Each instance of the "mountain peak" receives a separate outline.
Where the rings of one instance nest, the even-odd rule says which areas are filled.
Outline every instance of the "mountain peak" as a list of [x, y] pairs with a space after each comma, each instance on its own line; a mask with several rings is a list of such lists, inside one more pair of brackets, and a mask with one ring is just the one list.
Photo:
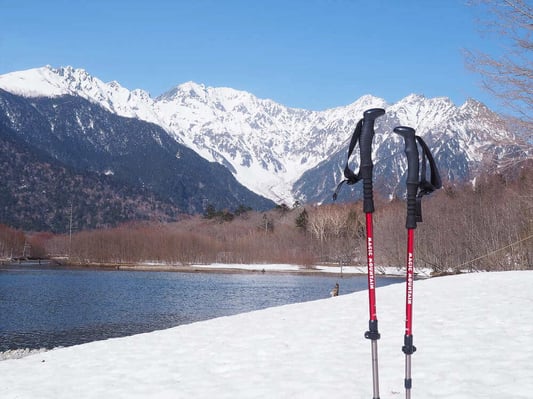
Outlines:
[[461, 109], [470, 109], [475, 111], [476, 112], [480, 112], [484, 113], [487, 112], [491, 112], [487, 106], [483, 103], [479, 101], [469, 97], [461, 107]]
[[88, 88], [97, 86], [101, 87], [106, 84], [91, 75], [83, 69], [77, 69], [70, 66], [55, 68], [47, 64], [46, 66], [0, 75], [0, 88], [15, 94], [21, 95], [27, 97], [55, 97], [68, 94], [75, 95], [80, 95], [87, 98], [86, 92]]
[[[357, 100], [348, 106], [358, 108], [366, 108], [364, 109], [373, 108], [385, 108], [388, 106], [387, 102], [383, 99], [369, 94], [365, 94], [357, 99]], [[339, 108], [344, 108], [343, 106]]]
[[446, 106], [456, 106], [449, 97], [442, 96], [440, 97], [431, 97], [429, 98], [422, 94], [411, 93], [397, 102], [396, 104], [412, 104], [410, 105], [419, 104], [429, 104], [433, 105], [442, 104]]
[[410, 94], [403, 98], [401, 101], [405, 101], [414, 102], [424, 101], [426, 98], [427, 97], [423, 94], [415, 93], [410, 93]]
[[70, 78], [70, 79], [77, 78], [77, 79], [82, 78], [82, 79], [91, 78], [89, 74], [85, 69], [79, 68], [75, 68], [71, 66], [60, 67], [58, 68], [54, 68], [49, 65], [42, 68], [60, 76]]
[[162, 101], [170, 101], [178, 97], [190, 96], [193, 97], [199, 97], [204, 96], [207, 89], [205, 85], [196, 83], [197, 82], [189, 81], [180, 84], [171, 89], [157, 97], [156, 101], [164, 100]]
[[26, 97], [54, 97], [66, 94], [66, 91], [62, 84], [56, 70], [47, 64], [47, 66], [9, 73], [0, 76], [0, 88], [12, 93]]
[[187, 91], [191, 90], [196, 91], [204, 91], [206, 90], [206, 86], [204, 84], [200, 84], [193, 81], [187, 81], [177, 86], [182, 90]]

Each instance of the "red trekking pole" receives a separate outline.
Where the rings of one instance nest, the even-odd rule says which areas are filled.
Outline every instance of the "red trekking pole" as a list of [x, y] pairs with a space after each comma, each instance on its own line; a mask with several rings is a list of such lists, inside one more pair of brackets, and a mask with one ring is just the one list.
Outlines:
[[[407, 188], [407, 210], [406, 227], [408, 231], [407, 244], [406, 289], [406, 313], [404, 343], [402, 350], [405, 355], [405, 374], [404, 385], [406, 392], [406, 399], [410, 399], [412, 383], [411, 374], [411, 356], [416, 350], [413, 341], [412, 327], [413, 309], [414, 267], [414, 232], [417, 226], [417, 222], [422, 222], [421, 209], [421, 199], [423, 195], [426, 195], [441, 187], [441, 182], [436, 165], [430, 152], [428, 147], [421, 138], [415, 135], [415, 130], [409, 127], [399, 126], [394, 129], [394, 132], [402, 136], [405, 142], [405, 150], [408, 165], [406, 182]], [[426, 173], [426, 156], [430, 164], [431, 172], [431, 182], [427, 182], [425, 177]], [[417, 144], [417, 140], [423, 151], [421, 173], [421, 177], [419, 177], [419, 154]]]
[[[372, 155], [372, 142], [374, 134], [374, 123], [377, 118], [385, 114], [385, 110], [380, 108], [375, 108], [364, 111], [363, 118], [358, 123], [352, 136], [351, 141], [349, 146], [348, 157], [344, 171], [345, 180], [341, 181], [332, 197], [335, 200], [342, 184], [346, 183], [350, 185], [356, 184], [358, 181], [363, 180], [363, 209], [366, 215], [366, 233], [367, 239], [366, 243], [367, 253], [369, 308], [370, 319], [369, 322], [369, 330], [365, 334], [365, 338], [371, 339], [373, 384], [373, 399], [379, 399], [378, 355], [377, 350], [377, 341], [380, 337], [378, 330], [378, 322], [376, 312], [374, 257], [373, 222], [372, 215], [374, 211], [373, 193], [372, 174], [373, 170]], [[359, 142], [360, 152], [360, 163], [359, 172], [356, 174], [350, 169], [348, 163], [357, 142]]]
[[378, 323], [376, 306], [374, 257], [373, 218], [374, 207], [373, 196], [372, 177], [373, 165], [371, 155], [372, 140], [374, 135], [374, 123], [375, 119], [384, 114], [385, 110], [377, 108], [365, 111], [363, 121], [360, 142], [360, 155], [361, 161], [359, 174], [363, 181], [363, 208], [366, 218], [366, 239], [367, 259], [368, 281], [369, 307], [369, 329], [364, 336], [372, 341], [371, 342], [373, 385], [373, 399], [379, 399], [379, 382], [377, 341], [380, 337], [378, 330]]

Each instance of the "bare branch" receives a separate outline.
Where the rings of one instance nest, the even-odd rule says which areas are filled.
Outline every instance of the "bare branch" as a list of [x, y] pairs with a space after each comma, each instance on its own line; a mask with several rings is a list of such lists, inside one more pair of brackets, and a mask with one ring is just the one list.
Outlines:
[[468, 50], [464, 52], [467, 67], [481, 76], [483, 87], [501, 101], [502, 105], [521, 120], [521, 124], [527, 127], [522, 130], [525, 143], [531, 145], [531, 133], [533, 127], [533, 7], [527, 2], [523, 0], [473, 0], [468, 3], [478, 8], [481, 15], [488, 15], [479, 22], [481, 26], [487, 28], [489, 32], [495, 33], [495, 39], [505, 46], [503, 55], [488, 54], [480, 51]]

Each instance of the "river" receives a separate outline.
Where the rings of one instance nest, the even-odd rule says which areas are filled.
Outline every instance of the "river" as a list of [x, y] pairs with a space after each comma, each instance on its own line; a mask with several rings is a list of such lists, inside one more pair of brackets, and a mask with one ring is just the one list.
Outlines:
[[[281, 305], [327, 298], [335, 283], [340, 282], [340, 295], [367, 289], [367, 276], [338, 276], [255, 273], [190, 273], [168, 272], [115, 271], [87, 269], [70, 269], [31, 264], [0, 266], [0, 351], [28, 348], [33, 349], [75, 345], [98, 340], [153, 331], [193, 322]], [[399, 278], [381, 277], [377, 279], [377, 286], [401, 282]]]

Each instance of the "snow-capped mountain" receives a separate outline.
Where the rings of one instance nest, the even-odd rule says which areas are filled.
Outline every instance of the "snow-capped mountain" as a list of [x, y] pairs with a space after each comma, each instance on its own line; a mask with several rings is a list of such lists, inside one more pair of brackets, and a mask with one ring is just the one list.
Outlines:
[[258, 98], [249, 93], [228, 88], [213, 88], [191, 82], [184, 83], [154, 99], [144, 90], [128, 90], [116, 82], [105, 83], [82, 70], [70, 67], [56, 68], [46, 67], [0, 75], [0, 88], [12, 93], [26, 97], [55, 97], [66, 95], [78, 96], [98, 104], [117, 115], [139, 119], [159, 125], [177, 141], [189, 147], [209, 161], [215, 161], [227, 167], [240, 183], [257, 193], [279, 202], [291, 203], [296, 199], [306, 201], [324, 201], [341, 178], [347, 144], [353, 129], [365, 110], [374, 107], [386, 108], [386, 115], [377, 120], [373, 151], [376, 165], [381, 164], [382, 179], [389, 194], [394, 191], [399, 176], [403, 175], [405, 167], [402, 156], [393, 156], [402, 153], [403, 147], [400, 138], [392, 133], [394, 126], [405, 125], [415, 128], [418, 134], [424, 137], [434, 152], [443, 174], [450, 179], [469, 179], [482, 162], [487, 149], [498, 139], [512, 136], [505, 128], [500, 118], [477, 101], [469, 100], [459, 108], [446, 98], [428, 98], [418, 95], [411, 95], [394, 104], [388, 104], [382, 99], [367, 95], [346, 106], [322, 111], [312, 111], [286, 107], [271, 100]]

